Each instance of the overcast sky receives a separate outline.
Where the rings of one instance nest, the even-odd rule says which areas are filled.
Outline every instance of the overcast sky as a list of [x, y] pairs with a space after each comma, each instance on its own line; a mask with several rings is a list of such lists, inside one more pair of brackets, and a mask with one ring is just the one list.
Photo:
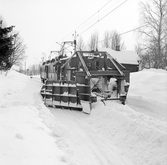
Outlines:
[[[8, 26], [13, 25], [15, 26], [15, 30], [19, 32], [24, 41], [27, 47], [26, 55], [30, 57], [27, 63], [33, 62], [37, 62], [36, 59], [40, 59], [44, 51], [47, 55], [50, 50], [59, 50], [59, 45], [55, 43], [58, 42], [68, 40], [73, 40], [73, 34], [75, 30], [81, 36], [82, 36], [85, 42], [88, 42], [91, 34], [95, 31], [99, 33], [99, 40], [103, 40], [104, 31], [109, 30], [116, 30], [121, 33], [128, 31], [139, 26], [139, 11], [138, 6], [139, 0], [128, 0], [120, 7], [113, 12], [111, 11], [126, 0], [0, 0], [0, 16], [2, 16]], [[131, 32], [121, 36], [126, 45], [127, 50], [134, 50], [134, 46], [136, 42], [135, 32]], [[84, 22], [93, 15], [94, 15], [90, 20], [85, 23]], [[103, 9], [102, 7], [106, 4], [107, 4]], [[100, 21], [96, 23], [99, 19]], [[95, 22], [96, 24], [92, 26]], [[107, 13], [111, 12], [110, 14]], [[81, 26], [79, 25], [84, 24]], [[88, 27], [93, 26], [90, 28]]]

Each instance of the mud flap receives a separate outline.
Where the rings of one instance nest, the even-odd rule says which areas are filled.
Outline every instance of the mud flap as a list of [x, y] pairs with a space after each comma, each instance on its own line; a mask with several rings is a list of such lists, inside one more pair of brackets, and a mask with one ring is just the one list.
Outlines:
[[83, 113], [90, 114], [91, 112], [92, 106], [90, 102], [89, 101], [85, 101], [81, 100], [82, 109]]

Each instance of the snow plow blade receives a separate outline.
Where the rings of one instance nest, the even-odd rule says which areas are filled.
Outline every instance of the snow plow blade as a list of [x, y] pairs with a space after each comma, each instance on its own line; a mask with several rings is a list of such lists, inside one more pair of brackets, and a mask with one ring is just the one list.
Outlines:
[[81, 101], [82, 109], [83, 113], [90, 114], [91, 112], [92, 106], [91, 108], [91, 103], [87, 101]]
[[43, 100], [46, 106], [54, 107], [57, 108], [70, 109], [82, 111], [85, 113], [90, 114], [91, 110], [91, 102], [95, 102], [96, 100], [95, 96], [91, 96], [90, 92], [90, 88], [88, 85], [85, 90], [85, 85], [83, 84], [78, 84], [70, 82], [54, 81], [45, 81], [41, 90], [41, 94], [43, 98]]

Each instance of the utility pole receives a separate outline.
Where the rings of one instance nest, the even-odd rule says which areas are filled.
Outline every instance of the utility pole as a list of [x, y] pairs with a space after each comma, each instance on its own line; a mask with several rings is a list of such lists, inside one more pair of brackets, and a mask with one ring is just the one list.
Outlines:
[[46, 53], [42, 52], [42, 54], [44, 61], [48, 60], [46, 58]]
[[27, 76], [26, 71], [26, 61], [25, 64], [25, 73]]
[[74, 52], [76, 52], [76, 50], [77, 40], [76, 40], [79, 35], [75, 33], [77, 32], [75, 31], [74, 35], [73, 33], [74, 41]]

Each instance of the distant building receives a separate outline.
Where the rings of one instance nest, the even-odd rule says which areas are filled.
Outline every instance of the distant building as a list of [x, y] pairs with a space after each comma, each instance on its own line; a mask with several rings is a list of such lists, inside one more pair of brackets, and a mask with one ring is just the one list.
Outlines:
[[131, 72], [135, 72], [139, 71], [139, 58], [136, 52], [134, 51], [123, 50], [121, 51], [116, 51], [109, 48], [99, 48], [99, 51], [105, 51], [109, 54], [120, 63], [128, 70]]

